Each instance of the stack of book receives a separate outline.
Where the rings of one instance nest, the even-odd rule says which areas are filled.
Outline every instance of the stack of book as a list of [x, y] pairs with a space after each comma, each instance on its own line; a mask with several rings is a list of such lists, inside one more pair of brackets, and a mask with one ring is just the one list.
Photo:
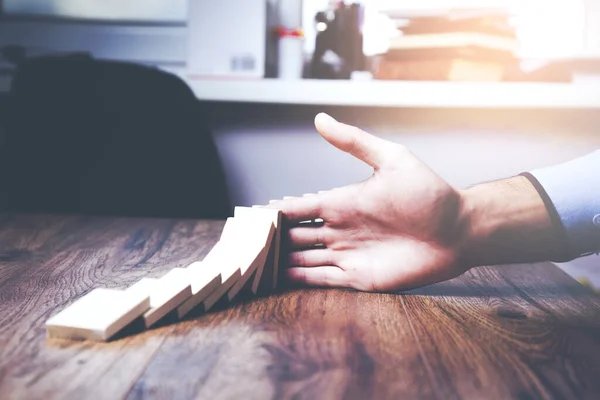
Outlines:
[[519, 43], [515, 30], [510, 23], [510, 15], [505, 13], [497, 13], [477, 14], [463, 13], [455, 15], [414, 17], [410, 19], [407, 25], [400, 28], [400, 35], [391, 40], [390, 49], [376, 64], [374, 74], [377, 79], [390, 80], [417, 80], [482, 81], [501, 81], [507, 70], [515, 66]]

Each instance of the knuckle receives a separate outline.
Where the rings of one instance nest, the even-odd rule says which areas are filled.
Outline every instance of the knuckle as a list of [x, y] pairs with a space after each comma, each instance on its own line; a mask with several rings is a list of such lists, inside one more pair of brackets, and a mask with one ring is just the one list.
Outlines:
[[322, 269], [319, 275], [319, 282], [321, 286], [327, 286], [330, 281], [330, 275], [328, 270], [326, 269]]
[[332, 237], [331, 233], [328, 229], [324, 228], [317, 228], [316, 233], [316, 240], [317, 244], [322, 244], [327, 245], [332, 243]]
[[327, 263], [331, 265], [338, 266], [339, 266], [340, 262], [340, 257], [337, 252], [331, 249], [326, 249], [327, 253]]
[[293, 266], [301, 266], [305, 265], [305, 257], [303, 252], [294, 252], [289, 255], [289, 264]]

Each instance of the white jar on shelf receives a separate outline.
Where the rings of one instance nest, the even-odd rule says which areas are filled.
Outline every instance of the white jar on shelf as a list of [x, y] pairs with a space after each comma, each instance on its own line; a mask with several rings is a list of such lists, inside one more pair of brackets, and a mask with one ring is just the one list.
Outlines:
[[278, 78], [283, 79], [302, 79], [303, 75], [304, 57], [304, 36], [302, 30], [298, 29], [293, 29], [279, 28], [277, 29], [278, 45]]

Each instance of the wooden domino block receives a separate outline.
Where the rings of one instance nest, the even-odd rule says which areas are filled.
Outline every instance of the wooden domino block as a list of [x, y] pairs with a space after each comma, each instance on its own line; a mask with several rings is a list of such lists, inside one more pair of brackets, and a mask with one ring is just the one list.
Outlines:
[[281, 211], [276, 209], [254, 209], [246, 207], [236, 207], [234, 211], [234, 216], [236, 217], [252, 216], [261, 215], [261, 214], [270, 219], [273, 224], [274, 228], [273, 253], [274, 255], [273, 259], [272, 278], [271, 287], [276, 288], [278, 280], [278, 275], [280, 252], [281, 237], [282, 215]]
[[210, 268], [217, 268], [221, 272], [222, 278], [221, 284], [203, 301], [205, 311], [209, 311], [233, 286], [241, 277], [241, 272], [238, 261], [231, 257], [232, 252], [236, 252], [234, 248], [229, 248], [229, 257], [225, 256], [210, 266]]
[[270, 261], [269, 256], [273, 255], [274, 248], [275, 234], [276, 236], [275, 228], [273, 224], [271, 224], [270, 234], [269, 234], [264, 246], [263, 251], [260, 256], [257, 269], [254, 275], [254, 278], [251, 286], [251, 290], [253, 294], [257, 294], [260, 286], [266, 265]]
[[[204, 305], [205, 312], [207, 311], [230, 289], [241, 276], [240, 268], [230, 260], [235, 254], [235, 249], [226, 246], [226, 241], [220, 240], [203, 260], [201, 264], [195, 263], [188, 268], [195, 276], [192, 280], [192, 288], [193, 296], [178, 308], [178, 314], [180, 319], [201, 303]], [[227, 222], [232, 226], [234, 223], [233, 218]]]
[[234, 233], [232, 232], [235, 228], [236, 220], [235, 222], [234, 217], [228, 217], [221, 233], [220, 239], [222, 239], [229, 234]]
[[[260, 262], [259, 256], [266, 243], [260, 243], [252, 236], [257, 234], [252, 229], [251, 222], [246, 222], [245, 219], [253, 220], [254, 215], [267, 215], [258, 209], [245, 208], [250, 211], [247, 217], [236, 217], [228, 219], [229, 228], [222, 234], [222, 238], [219, 244], [221, 252], [216, 254], [214, 258], [207, 260], [220, 268], [223, 276], [223, 284], [207, 297], [203, 304], [206, 311], [210, 310], [219, 300], [227, 294], [228, 299], [233, 299], [248, 280], [252, 273], [252, 269], [256, 270]], [[240, 280], [243, 282], [240, 286], [234, 287]], [[263, 217], [262, 222], [267, 220]], [[268, 222], [272, 225], [270, 218]]]
[[[178, 318], [182, 318], [199, 305], [222, 284], [222, 277], [218, 268], [211, 267], [203, 261], [204, 262], [196, 262], [190, 265], [187, 269], [191, 285], [192, 296], [182, 303], [177, 309]], [[213, 249], [213, 251], [218, 251], [218, 247]]]
[[187, 269], [175, 268], [159, 279], [144, 278], [129, 288], [128, 291], [132, 291], [139, 290], [148, 293], [150, 297], [150, 309], [143, 314], [146, 329], [151, 327], [186, 300], [192, 296], [190, 273]]
[[[272, 249], [274, 241], [275, 229], [271, 222], [271, 235], [268, 237], [263, 250], [264, 252], [259, 255], [259, 260], [256, 260], [257, 267], [252, 280], [251, 290], [253, 294], [257, 294], [266, 264], [268, 263], [272, 266]], [[250, 223], [249, 227], [250, 231], [247, 235], [247, 237], [256, 237], [256, 224]], [[254, 204], [253, 209], [264, 208], [264, 206]], [[232, 288], [230, 294], [238, 288]], [[259, 218], [265, 214], [258, 214]], [[273, 199], [271, 203], [276, 202]], [[224, 231], [222, 235], [226, 235]]]
[[56, 315], [52, 317], [46, 322], [47, 334], [49, 338], [56, 338], [78, 340], [107, 341], [137, 318], [144, 314], [150, 307], [150, 296], [141, 293], [99, 288], [92, 291]]
[[231, 239], [237, 243], [240, 254], [240, 264], [241, 277], [228, 293], [229, 301], [233, 300], [250, 279], [254, 276], [252, 283], [252, 291], [256, 294], [271, 245], [274, 232], [274, 227], [271, 218], [260, 212], [255, 214], [255, 217], [246, 216], [242, 217], [236, 217], [239, 226], [236, 230], [235, 237]]

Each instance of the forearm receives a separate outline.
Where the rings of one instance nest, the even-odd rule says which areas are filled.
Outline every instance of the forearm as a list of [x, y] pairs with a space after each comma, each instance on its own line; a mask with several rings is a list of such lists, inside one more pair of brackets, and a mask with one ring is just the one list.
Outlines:
[[469, 267], [491, 265], [532, 262], [549, 260], [556, 261], [565, 261], [568, 257], [568, 251], [564, 233], [551, 217], [549, 209], [533, 185], [524, 177], [520, 176], [500, 181], [482, 184], [461, 192], [463, 201], [462, 212], [463, 239], [459, 251], [461, 263]]

